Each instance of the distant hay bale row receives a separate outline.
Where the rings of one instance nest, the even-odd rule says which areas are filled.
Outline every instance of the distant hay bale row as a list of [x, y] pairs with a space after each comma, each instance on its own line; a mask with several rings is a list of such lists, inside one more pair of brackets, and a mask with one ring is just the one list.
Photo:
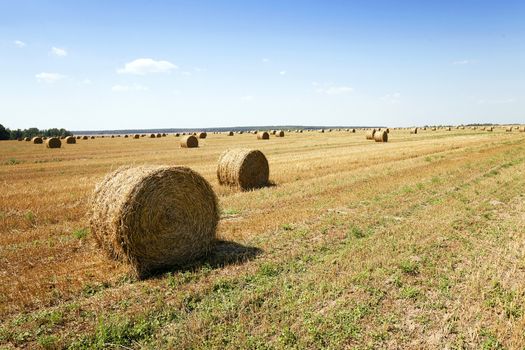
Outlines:
[[262, 187], [267, 185], [269, 176], [269, 167], [268, 162], [264, 154], [260, 150], [240, 149], [231, 149], [222, 153], [219, 158], [217, 172], [217, 177], [220, 184], [223, 185], [236, 186], [244, 190]]
[[109, 257], [128, 263], [139, 278], [144, 278], [156, 270], [183, 265], [209, 252], [216, 238], [216, 230], [219, 218], [217, 198], [210, 184], [201, 176], [193, 170], [183, 167], [153, 166], [122, 167], [106, 176], [97, 186], [90, 202], [89, 225], [97, 243]]

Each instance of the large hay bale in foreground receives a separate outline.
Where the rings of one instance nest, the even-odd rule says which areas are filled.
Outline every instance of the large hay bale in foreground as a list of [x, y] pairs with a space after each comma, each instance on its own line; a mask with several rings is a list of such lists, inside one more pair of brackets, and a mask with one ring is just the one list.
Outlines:
[[62, 143], [60, 139], [57, 137], [52, 137], [46, 140], [46, 147], [49, 148], [60, 148]]
[[240, 149], [231, 149], [222, 153], [219, 158], [217, 170], [217, 176], [220, 184], [224, 185], [237, 186], [244, 190], [249, 189], [262, 187], [268, 184], [269, 172], [269, 167], [268, 162], [264, 154], [260, 150]]
[[199, 132], [197, 136], [198, 136], [199, 139], [205, 139], [207, 137], [207, 133], [205, 132]]
[[265, 131], [263, 132], [261, 132], [257, 134], [257, 139], [264, 140], [268, 140], [270, 137], [269, 133]]
[[374, 136], [376, 132], [376, 129], [372, 129], [368, 131], [365, 136], [367, 140], [374, 140]]
[[69, 136], [65, 138], [66, 144], [76, 144], [76, 138], [73, 136]]
[[388, 142], [388, 132], [387, 132], [384, 130], [380, 131], [376, 131], [374, 134], [374, 140], [377, 142]]
[[139, 279], [146, 277], [153, 271], [169, 267], [183, 265], [209, 252], [216, 238], [216, 229], [219, 218], [217, 199], [209, 183], [195, 171], [185, 167], [153, 166], [123, 167], [108, 175], [96, 188], [91, 200], [89, 220], [91, 230], [99, 246], [112, 258], [129, 263]]
[[194, 148], [198, 147], [198, 140], [196, 136], [192, 135], [188, 135], [180, 139], [180, 146], [184, 148]]

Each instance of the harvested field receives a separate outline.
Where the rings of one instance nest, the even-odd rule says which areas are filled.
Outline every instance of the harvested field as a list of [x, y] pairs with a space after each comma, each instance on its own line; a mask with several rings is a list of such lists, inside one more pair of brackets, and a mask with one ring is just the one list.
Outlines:
[[[418, 130], [417, 134], [391, 128], [387, 143], [368, 142], [360, 131], [287, 133], [284, 140], [273, 137], [261, 143], [253, 134], [211, 134], [192, 152], [180, 147], [179, 138], [99, 138], [52, 150], [30, 142], [0, 141], [0, 275], [0, 348], [37, 348], [49, 343], [56, 347], [103, 348], [109, 344], [131, 348], [384, 348], [423, 349], [446, 348], [498, 348], [521, 349], [525, 347], [525, 163], [525, 134], [494, 127], [493, 132], [469, 129]], [[107, 173], [125, 165], [173, 165], [189, 167], [209, 181], [218, 197], [221, 215], [217, 234], [221, 240], [208, 257], [182, 268], [165, 271], [146, 280], [134, 279], [127, 265], [107, 258], [98, 248], [88, 228], [88, 201], [95, 186]], [[272, 186], [245, 192], [218, 183], [216, 171], [219, 154], [230, 148], [256, 148], [264, 153], [270, 165]]]

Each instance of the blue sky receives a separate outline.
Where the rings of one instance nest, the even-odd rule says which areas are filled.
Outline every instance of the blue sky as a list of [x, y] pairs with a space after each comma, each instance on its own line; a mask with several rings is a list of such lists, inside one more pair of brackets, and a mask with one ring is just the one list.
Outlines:
[[10, 128], [57, 127], [80, 130], [297, 124], [304, 125], [377, 125], [400, 126], [482, 122], [525, 123], [525, 1], [285, 1], [50, 1], [0, 0], [0, 123]]

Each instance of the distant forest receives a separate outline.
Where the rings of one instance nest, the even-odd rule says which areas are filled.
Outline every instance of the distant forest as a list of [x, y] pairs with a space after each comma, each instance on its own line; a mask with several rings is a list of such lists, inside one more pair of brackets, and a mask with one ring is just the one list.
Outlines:
[[71, 136], [72, 134], [71, 132], [66, 130], [62, 128], [61, 129], [55, 128], [41, 130], [37, 128], [32, 128], [21, 130], [22, 129], [10, 130], [9, 128], [5, 128], [1, 123], [0, 126], [0, 140], [15, 140], [19, 138], [42, 136], [50, 137], [55, 136]]

